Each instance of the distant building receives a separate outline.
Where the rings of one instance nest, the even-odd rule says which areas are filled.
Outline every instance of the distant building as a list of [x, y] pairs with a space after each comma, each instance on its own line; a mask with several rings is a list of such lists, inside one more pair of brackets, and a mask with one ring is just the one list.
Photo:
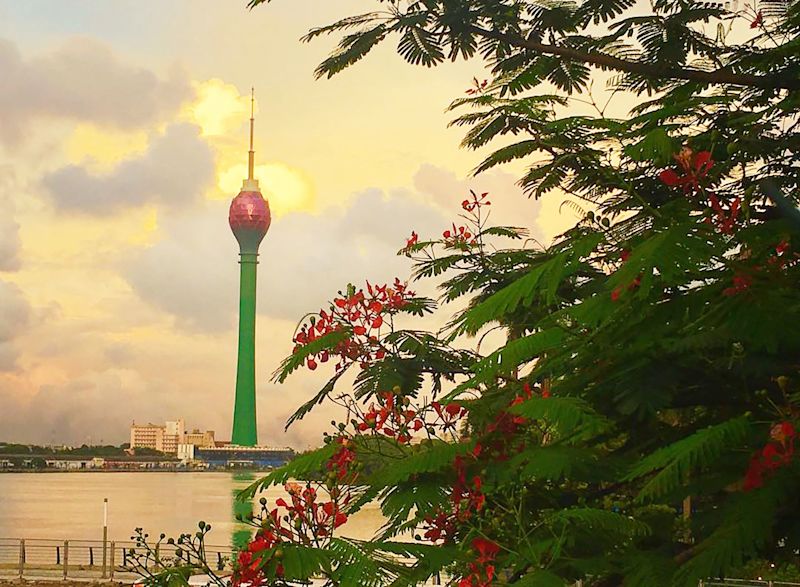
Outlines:
[[72, 470], [101, 469], [106, 468], [106, 463], [104, 458], [96, 457], [90, 457], [67, 455], [51, 458], [47, 458], [45, 462], [47, 467], [62, 470]]
[[163, 447], [164, 437], [166, 427], [154, 424], [138, 425], [134, 422], [131, 426], [130, 433], [130, 449], [141, 448], [147, 448], [155, 450], [162, 450]]
[[215, 434], [213, 430], [202, 432], [198, 429], [194, 429], [192, 432], [186, 433], [183, 443], [188, 445], [192, 445], [203, 448], [210, 448], [215, 446]]
[[193, 460], [207, 464], [210, 468], [235, 468], [239, 467], [246, 468], [270, 468], [282, 466], [296, 455], [292, 448], [248, 447], [232, 445], [222, 447], [206, 448], [195, 447], [193, 451]]
[[168, 454], [177, 454], [181, 445], [192, 445], [200, 447], [213, 447], [215, 443], [215, 432], [210, 430], [203, 432], [198, 429], [194, 429], [187, 433], [184, 419], [178, 419], [173, 421], [167, 421], [163, 425], [149, 423], [145, 425], [138, 425], [134, 422], [130, 429], [130, 449], [145, 448], [156, 450]]

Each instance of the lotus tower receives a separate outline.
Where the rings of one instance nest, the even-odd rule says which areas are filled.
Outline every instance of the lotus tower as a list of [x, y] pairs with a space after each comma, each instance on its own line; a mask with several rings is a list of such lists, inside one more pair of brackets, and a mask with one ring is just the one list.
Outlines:
[[257, 428], [255, 382], [255, 331], [258, 253], [259, 247], [271, 224], [271, 215], [268, 202], [261, 194], [258, 181], [254, 177], [254, 150], [253, 143], [254, 121], [254, 96], [251, 90], [250, 145], [248, 163], [248, 177], [244, 181], [240, 192], [231, 202], [229, 213], [229, 224], [240, 248], [240, 283], [238, 357], [231, 443], [240, 446], [257, 446]]

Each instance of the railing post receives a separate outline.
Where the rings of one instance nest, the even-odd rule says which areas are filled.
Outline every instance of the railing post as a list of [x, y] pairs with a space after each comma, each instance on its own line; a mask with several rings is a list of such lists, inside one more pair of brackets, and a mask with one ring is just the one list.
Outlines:
[[114, 577], [115, 563], [115, 543], [113, 540], [110, 544], [110, 554], [109, 577], [112, 582]]
[[69, 541], [64, 541], [64, 546], [63, 569], [63, 578], [66, 580], [68, 576], [68, 565], [69, 545]]
[[107, 577], [107, 543], [104, 539], [102, 550], [102, 571], [101, 578], [104, 579]]
[[102, 576], [101, 578], [105, 579], [107, 571], [107, 552], [108, 530], [107, 517], [108, 519], [108, 499], [107, 496], [104, 500], [104, 509], [103, 532], [103, 540], [102, 563]]
[[92, 568], [94, 565], [93, 547], [91, 546], [89, 546], [89, 563]]
[[21, 581], [24, 573], [25, 559], [25, 540], [21, 538], [19, 549], [19, 577]]
[[59, 566], [61, 565], [61, 558], [60, 554], [61, 554], [60, 546], [56, 546], [56, 565]]

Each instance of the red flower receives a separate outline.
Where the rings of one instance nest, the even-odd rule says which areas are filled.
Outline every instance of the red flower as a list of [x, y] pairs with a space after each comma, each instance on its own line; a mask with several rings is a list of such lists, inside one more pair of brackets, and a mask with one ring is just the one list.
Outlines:
[[738, 215], [740, 207], [740, 198], [735, 198], [730, 205], [727, 212], [723, 207], [720, 201], [714, 194], [709, 196], [709, 201], [712, 209], [716, 215], [715, 222], [721, 233], [726, 234], [732, 234]]
[[794, 440], [798, 433], [791, 422], [785, 421], [775, 424], [770, 431], [770, 437], [772, 441], [767, 443], [760, 452], [753, 455], [745, 475], [743, 487], [744, 491], [749, 491], [763, 485], [765, 475], [791, 463], [794, 453]]
[[753, 29], [757, 28], [763, 24], [763, 14], [761, 10], [759, 10], [756, 15], [754, 19], [750, 24], [750, 28]]
[[407, 240], [406, 244], [406, 248], [410, 247], [418, 243], [418, 234], [414, 231], [412, 231], [411, 235]]
[[712, 159], [710, 151], [702, 151], [696, 154], [688, 147], [684, 147], [678, 154], [674, 155], [674, 159], [676, 160], [683, 171], [683, 175], [679, 175], [672, 169], [668, 169], [661, 172], [659, 176], [662, 182], [671, 187], [681, 186], [685, 193], [699, 190], [700, 180], [706, 177], [714, 163]]
[[477, 561], [481, 563], [485, 563], [494, 560], [497, 554], [500, 550], [499, 546], [493, 542], [479, 536], [472, 541], [472, 546], [479, 554]]
[[728, 296], [736, 295], [749, 289], [753, 282], [753, 277], [749, 274], [738, 272], [732, 278], [733, 285], [723, 290], [723, 295]]
[[479, 81], [476, 76], [473, 79], [473, 88], [466, 90], [467, 95], [472, 95], [480, 93], [481, 91], [485, 89], [488, 83], [488, 80]]
[[356, 455], [349, 447], [349, 441], [345, 438], [342, 437], [337, 440], [340, 445], [340, 447], [327, 463], [326, 466], [329, 471], [334, 471], [340, 480], [346, 476], [351, 464], [356, 461]]

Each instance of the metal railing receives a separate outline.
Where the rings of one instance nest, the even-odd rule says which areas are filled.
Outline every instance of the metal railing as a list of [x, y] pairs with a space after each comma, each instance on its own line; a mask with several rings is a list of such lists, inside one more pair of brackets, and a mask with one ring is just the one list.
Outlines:
[[[0, 538], [0, 578], [75, 579], [96, 579], [112, 581], [132, 581], [140, 576], [133, 570], [135, 557], [146, 554], [144, 549], [129, 541], [74, 540], [22, 539]], [[698, 587], [800, 587], [800, 582], [763, 580], [725, 579], [711, 579], [698, 582]], [[157, 551], [152, 551], [150, 557], [139, 556], [140, 563], [145, 563], [150, 571], [158, 570], [164, 561], [175, 557], [175, 546], [162, 544]], [[206, 559], [216, 570], [223, 571], [233, 555], [233, 549], [229, 547], [206, 546]], [[574, 587], [582, 587], [583, 581], [577, 581]], [[430, 584], [436, 585], [442, 582], [435, 579]]]
[[700, 581], [698, 587], [800, 587], [800, 582], [792, 582], [773, 580], [758, 580], [736, 579], [708, 579], [710, 580]]
[[[16, 577], [20, 579], [27, 577], [45, 578], [104, 579], [108, 580], [131, 579], [138, 577], [133, 568], [136, 555], [144, 555], [146, 551], [130, 541], [101, 541], [81, 540], [11, 539], [0, 538], [0, 577]], [[139, 562], [146, 564], [149, 570], [156, 570], [162, 566], [162, 562], [175, 557], [175, 546], [163, 544], [149, 557], [139, 557]], [[233, 553], [230, 547], [206, 546], [206, 557], [209, 563], [221, 571], [225, 568]]]

